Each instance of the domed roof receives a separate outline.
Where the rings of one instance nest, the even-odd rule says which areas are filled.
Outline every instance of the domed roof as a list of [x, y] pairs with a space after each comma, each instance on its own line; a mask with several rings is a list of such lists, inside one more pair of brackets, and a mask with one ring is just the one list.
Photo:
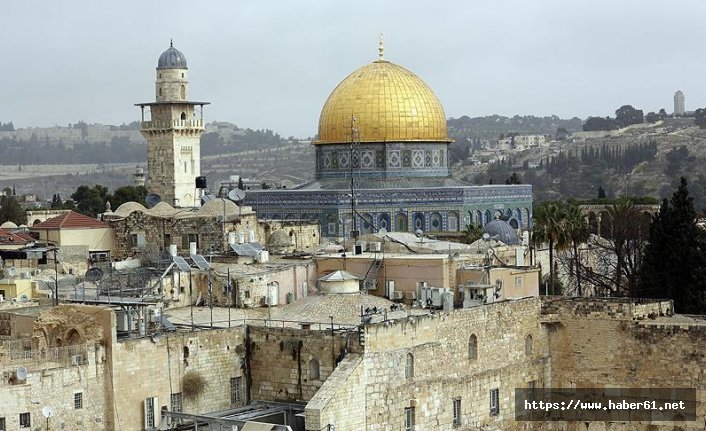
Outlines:
[[185, 56], [180, 51], [173, 47], [173, 44], [170, 40], [170, 47], [165, 51], [161, 54], [158, 60], [158, 64], [157, 69], [187, 69], [187, 62]]
[[332, 92], [323, 106], [319, 121], [319, 138], [316, 144], [342, 143], [351, 141], [351, 117], [356, 116], [355, 128], [359, 131], [356, 140], [362, 142], [427, 142], [431, 141], [444, 142], [452, 141], [447, 136], [446, 119], [443, 108], [435, 94], [421, 79], [405, 68], [381, 59], [358, 69], [342, 81]]
[[490, 235], [491, 239], [500, 241], [507, 245], [516, 245], [520, 243], [516, 232], [509, 223], [499, 219], [496, 219], [484, 226], [483, 230]]
[[15, 222], [10, 221], [6, 221], [0, 225], [0, 228], [5, 229], [14, 229], [19, 227], [14, 223]]

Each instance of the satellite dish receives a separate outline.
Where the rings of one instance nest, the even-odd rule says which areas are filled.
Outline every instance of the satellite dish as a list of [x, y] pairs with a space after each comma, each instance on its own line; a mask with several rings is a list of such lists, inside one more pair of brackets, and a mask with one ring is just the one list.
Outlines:
[[29, 301], [29, 299], [28, 295], [24, 294], [21, 294], [18, 298], [18, 302], [23, 303], [25, 303]]
[[386, 229], [383, 227], [378, 230], [378, 232], [380, 235], [384, 235], [388, 233], [387, 229]]
[[153, 193], [151, 193], [146, 196], [145, 201], [146, 204], [148, 208], [152, 208], [161, 202], [161, 196], [157, 194]]
[[44, 406], [42, 409], [42, 415], [47, 419], [53, 416], [54, 414], [53, 408], [49, 406]]
[[85, 274], [85, 279], [90, 282], [95, 282], [100, 280], [103, 276], [103, 272], [101, 268], [97, 267], [92, 267], [87, 270]]
[[483, 233], [482, 238], [485, 241], [489, 241], [491, 237], [490, 238], [490, 234], [486, 232], [487, 233]]
[[27, 369], [24, 367], [21, 366], [17, 368], [16, 372], [16, 376], [18, 380], [25, 380], [27, 377]]
[[244, 199], [246, 194], [245, 191], [238, 189], [232, 189], [228, 194], [228, 198], [233, 201], [236, 202], [240, 202]]
[[8, 269], [8, 274], [10, 277], [14, 277], [16, 274], [16, 268], [13, 266]]
[[417, 229], [415, 232], [416, 237], [420, 238], [421, 237], [423, 236], [423, 231], [421, 229]]

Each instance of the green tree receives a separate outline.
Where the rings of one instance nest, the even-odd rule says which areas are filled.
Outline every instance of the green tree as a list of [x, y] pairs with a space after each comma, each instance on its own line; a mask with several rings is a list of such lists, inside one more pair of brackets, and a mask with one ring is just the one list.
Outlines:
[[514, 185], [521, 184], [521, 180], [519, 176], [516, 172], [513, 172], [511, 176], [507, 179], [505, 183], [509, 185]]
[[632, 105], [622, 105], [619, 109], [615, 111], [616, 117], [616, 121], [619, 127], [626, 127], [630, 125], [637, 124], [641, 124], [644, 122], [644, 118], [643, 111], [635, 109]]
[[71, 196], [76, 203], [76, 208], [82, 213], [94, 217], [99, 213], [105, 212], [105, 204], [109, 197], [107, 187], [99, 185], [89, 187], [85, 185], [81, 185], [77, 189]]
[[[532, 240], [537, 248], [543, 244], [548, 244], [549, 260], [549, 286], [556, 286], [555, 281], [555, 273], [554, 254], [555, 250], [565, 249], [567, 242], [565, 227], [563, 221], [564, 215], [561, 204], [553, 202], [545, 202], [534, 212], [532, 223]], [[558, 294], [558, 292], [553, 292], [553, 294]]]
[[580, 268], [581, 262], [580, 249], [580, 245], [588, 240], [590, 236], [590, 230], [583, 213], [577, 205], [571, 205], [565, 208], [563, 216], [563, 224], [565, 235], [571, 247], [573, 255], [571, 261], [574, 267], [572, 271], [576, 278], [577, 286], [577, 292], [578, 296], [583, 296], [583, 292], [581, 282], [581, 272]]
[[700, 127], [701, 128], [706, 128], [706, 108], [700, 108], [695, 111], [694, 116], [694, 124]]
[[654, 217], [650, 226], [650, 242], [646, 249], [640, 273], [640, 296], [655, 298], [668, 298], [674, 301], [675, 311], [679, 313], [702, 314], [706, 311], [706, 233], [696, 225], [697, 215], [693, 205], [693, 199], [689, 195], [686, 178], [682, 177], [679, 186], [669, 201], [664, 200], [658, 215]]
[[481, 238], [483, 234], [483, 229], [479, 226], [474, 224], [470, 224], [466, 226], [463, 232], [463, 236], [462, 241], [463, 243], [470, 244]]
[[605, 199], [607, 198], [606, 193], [603, 187], [601, 186], [599, 186], [598, 191], [598, 196], [597, 194], [598, 199]]
[[115, 209], [124, 203], [129, 202], [137, 202], [143, 204], [147, 195], [147, 189], [143, 186], [124, 186], [116, 189], [112, 196], [106, 196], [106, 199], [111, 203], [111, 207]]
[[10, 221], [18, 225], [25, 223], [25, 213], [24, 211], [15, 197], [11, 195], [7, 195], [0, 197], [0, 224]]

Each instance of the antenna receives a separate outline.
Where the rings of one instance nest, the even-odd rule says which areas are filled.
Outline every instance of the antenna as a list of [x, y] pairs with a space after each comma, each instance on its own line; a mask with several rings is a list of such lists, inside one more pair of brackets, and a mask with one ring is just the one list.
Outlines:
[[100, 280], [103, 276], [104, 275], [102, 269], [98, 267], [92, 267], [87, 270], [85, 274], [85, 279], [90, 282], [95, 282]]
[[42, 408], [42, 415], [46, 418], [48, 419], [54, 415], [54, 413], [53, 408], [47, 405]]
[[8, 274], [10, 277], [14, 277], [16, 274], [16, 268], [13, 266], [8, 269]]
[[421, 238], [423, 235], [423, 230], [419, 229], [418, 228], [415, 232], [415, 236], [419, 238]]
[[152, 208], [158, 204], [161, 200], [161, 196], [157, 194], [153, 193], [151, 193], [146, 196], [145, 201], [146, 204], [148, 208]]
[[21, 366], [17, 368], [16, 372], [16, 376], [18, 380], [25, 380], [27, 377], [27, 370], [25, 367]]
[[234, 189], [230, 191], [229, 190], [228, 197], [229, 199], [237, 203], [242, 202], [244, 199], [246, 194], [245, 191], [238, 189]]

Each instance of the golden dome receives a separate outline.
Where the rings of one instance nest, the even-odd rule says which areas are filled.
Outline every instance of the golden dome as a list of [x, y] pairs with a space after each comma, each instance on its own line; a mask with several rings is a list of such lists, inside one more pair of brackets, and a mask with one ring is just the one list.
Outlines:
[[351, 117], [356, 116], [355, 127], [358, 131], [357, 142], [451, 142], [447, 135], [446, 119], [443, 108], [435, 94], [421, 79], [405, 68], [383, 60], [379, 60], [360, 68], [343, 80], [333, 91], [324, 105], [319, 120], [319, 138], [316, 144], [343, 143], [351, 141]]

